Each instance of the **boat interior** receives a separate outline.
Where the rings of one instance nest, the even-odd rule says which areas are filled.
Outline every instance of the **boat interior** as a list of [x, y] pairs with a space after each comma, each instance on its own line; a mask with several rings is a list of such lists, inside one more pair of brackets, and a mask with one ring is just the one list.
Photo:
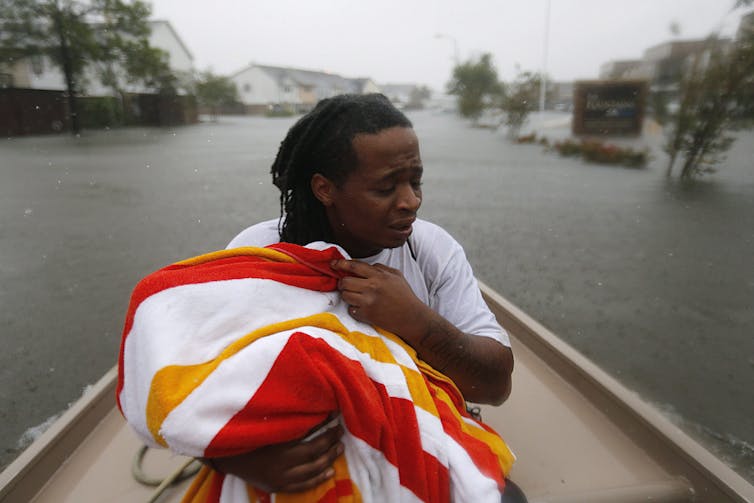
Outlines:
[[[500, 433], [518, 457], [510, 475], [532, 503], [651, 502], [754, 502], [754, 487], [633, 393], [490, 288], [480, 285], [488, 303], [510, 334], [516, 359], [512, 395], [501, 407], [482, 407], [482, 419]], [[139, 483], [132, 476], [132, 462], [141, 445], [114, 406], [116, 369], [112, 369], [0, 475], [0, 500], [10, 502], [178, 502], [191, 480], [156, 488]], [[167, 452], [150, 450], [143, 459], [143, 472], [160, 480], [180, 472], [187, 459]]]

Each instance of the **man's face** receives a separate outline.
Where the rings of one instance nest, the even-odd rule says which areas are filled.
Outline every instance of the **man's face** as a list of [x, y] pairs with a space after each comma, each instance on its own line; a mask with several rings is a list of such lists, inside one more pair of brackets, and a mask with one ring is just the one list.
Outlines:
[[374, 134], [363, 134], [355, 136], [353, 143], [359, 166], [348, 175], [345, 181], [338, 186], [326, 179], [327, 186], [324, 192], [318, 192], [313, 179], [313, 189], [324, 206], [336, 243], [342, 246], [352, 257], [357, 258], [373, 255], [385, 248], [394, 248], [404, 244], [412, 231], [412, 226], [421, 203], [421, 180], [423, 171], [418, 141], [413, 129], [405, 127], [393, 127]]

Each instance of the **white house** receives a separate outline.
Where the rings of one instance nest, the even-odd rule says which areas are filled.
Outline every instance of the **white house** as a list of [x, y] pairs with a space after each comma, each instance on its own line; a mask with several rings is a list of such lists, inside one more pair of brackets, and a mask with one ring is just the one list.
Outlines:
[[339, 94], [346, 93], [362, 94], [379, 91], [379, 87], [369, 78], [347, 78], [336, 74], [302, 69], [252, 64], [230, 76], [238, 90], [240, 101], [245, 105], [247, 113], [257, 114], [280, 109], [298, 113], [310, 110], [319, 100]]
[[[5, 85], [22, 88], [53, 90], [65, 90], [66, 86], [62, 70], [43, 56], [33, 56], [16, 62], [11, 68], [3, 70]], [[180, 82], [188, 86], [194, 73], [193, 56], [172, 26], [168, 21], [157, 20], [149, 23], [151, 27], [150, 46], [161, 49], [167, 53], [169, 66]], [[94, 68], [88, 68], [85, 72], [85, 95], [94, 96], [106, 96], [112, 94], [112, 90], [101, 85]], [[129, 92], [147, 92], [143, 85], [128, 85], [125, 90]]]

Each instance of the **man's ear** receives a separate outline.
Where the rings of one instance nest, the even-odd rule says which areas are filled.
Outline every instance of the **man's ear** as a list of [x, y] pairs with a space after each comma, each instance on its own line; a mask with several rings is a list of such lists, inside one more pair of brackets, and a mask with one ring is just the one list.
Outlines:
[[330, 206], [332, 203], [333, 193], [335, 186], [333, 182], [320, 173], [316, 173], [312, 176], [310, 184], [312, 192], [317, 199], [326, 207]]

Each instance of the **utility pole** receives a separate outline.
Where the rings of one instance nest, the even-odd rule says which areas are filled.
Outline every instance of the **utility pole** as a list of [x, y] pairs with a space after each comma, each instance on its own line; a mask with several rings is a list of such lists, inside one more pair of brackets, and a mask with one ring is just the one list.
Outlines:
[[438, 39], [441, 38], [445, 38], [450, 40], [453, 44], [454, 52], [454, 66], [458, 66], [460, 62], [459, 46], [457, 40], [453, 37], [449, 35], [441, 33], [437, 33], [434, 37]]
[[540, 115], [544, 112], [546, 96], [546, 86], [547, 84], [546, 77], [548, 58], [549, 34], [549, 29], [550, 7], [551, 0], [546, 0], [545, 17], [543, 53], [543, 57], [541, 75], [539, 103], [539, 107]]

